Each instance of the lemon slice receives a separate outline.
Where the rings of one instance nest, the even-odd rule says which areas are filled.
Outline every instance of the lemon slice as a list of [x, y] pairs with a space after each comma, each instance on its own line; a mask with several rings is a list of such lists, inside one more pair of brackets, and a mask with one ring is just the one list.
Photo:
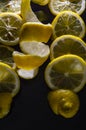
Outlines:
[[28, 70], [22, 69], [18, 69], [17, 72], [20, 77], [24, 79], [34, 79], [32, 78], [36, 77], [37, 73], [38, 75], [39, 68], [35, 68], [37, 69]]
[[20, 86], [20, 81], [17, 74], [16, 73], [11, 67], [4, 63], [0, 62], [0, 93], [5, 92], [11, 93], [12, 97], [13, 97], [19, 92]]
[[20, 46], [21, 50], [25, 53], [24, 54], [16, 51], [13, 52], [13, 57], [14, 61], [16, 64], [18, 68], [20, 68], [28, 70], [40, 67], [44, 62], [48, 59], [50, 52], [49, 46], [44, 44], [40, 42], [28, 42], [22, 41], [24, 42], [21, 42]]
[[3, 118], [9, 113], [12, 101], [12, 97], [11, 93], [5, 92], [7, 93], [1, 92], [0, 95], [0, 119]]
[[77, 94], [69, 90], [66, 90], [60, 89], [58, 90], [52, 91], [48, 93], [48, 100], [50, 107], [52, 110], [56, 115], [60, 115], [64, 117], [65, 118], [73, 118], [71, 117], [75, 116], [79, 109], [80, 103], [79, 98]]
[[49, 88], [56, 90], [57, 89], [66, 89], [73, 90], [75, 92], [79, 92], [84, 86], [86, 82], [86, 64], [84, 60], [80, 57], [75, 55], [70, 55], [72, 54], [68, 55], [61, 56], [51, 61], [46, 68], [45, 73], [45, 80]]
[[6, 0], [2, 1], [4, 2], [0, 1], [0, 12], [13, 12], [17, 14], [20, 14], [21, 6], [21, 0], [8, 0], [4, 1]]
[[33, 3], [43, 6], [47, 5], [49, 2], [49, 0], [32, 0]]
[[22, 25], [22, 18], [18, 15], [14, 13], [8, 12], [3, 12], [5, 13], [0, 13], [0, 43], [7, 45], [8, 45], [12, 46], [17, 44], [19, 41], [20, 29]]
[[[50, 39], [52, 32], [52, 25], [50, 24], [44, 24], [36, 22], [27, 22], [23, 24], [21, 29], [20, 40], [21, 41], [32, 41], [45, 42], [45, 43], [48, 42], [49, 38]], [[43, 35], [40, 35], [41, 34]]]
[[0, 61], [5, 63], [9, 65], [13, 68], [15, 69], [16, 67], [16, 65], [13, 60], [12, 54], [14, 50], [12, 47], [4, 46], [5, 45], [0, 45]]
[[72, 11], [78, 13], [80, 15], [84, 12], [85, 8], [85, 3], [86, 5], [85, 0], [50, 0], [49, 3], [49, 8], [52, 14], [56, 15], [60, 12], [63, 11]]
[[85, 34], [85, 30], [86, 30], [84, 21], [83, 20], [78, 14], [71, 11], [62, 11], [64, 12], [60, 12], [54, 19], [52, 23], [53, 29], [53, 37], [54, 39], [59, 36], [67, 34], [78, 36], [78, 37], [83, 38]]
[[66, 54], [73, 54], [77, 55], [81, 57], [86, 61], [86, 46], [85, 42], [78, 37], [70, 35], [63, 35], [55, 39], [51, 45], [50, 50], [51, 50], [50, 53], [50, 57], [52, 61], [53, 59]]

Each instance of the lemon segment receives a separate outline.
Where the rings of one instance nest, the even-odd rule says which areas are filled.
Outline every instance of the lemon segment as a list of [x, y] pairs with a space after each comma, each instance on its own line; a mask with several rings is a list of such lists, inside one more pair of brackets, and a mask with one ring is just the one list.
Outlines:
[[66, 54], [73, 54], [77, 55], [81, 57], [86, 61], [86, 43], [78, 37], [71, 35], [63, 35], [61, 36], [56, 38], [52, 43], [50, 47], [50, 59], [53, 60], [53, 59]]
[[4, 63], [0, 62], [0, 93], [4, 92], [8, 93], [6, 92], [11, 93], [12, 97], [13, 97], [19, 92], [20, 88], [20, 81], [18, 76], [14, 70], [8, 65]]
[[70, 35], [74, 35], [79, 37], [82, 38], [86, 35], [85, 34], [86, 29], [85, 24], [83, 20], [78, 14], [71, 11], [62, 11], [64, 12], [60, 12], [54, 19], [52, 23], [53, 31], [53, 39], [54, 39], [62, 35], [68, 35], [66, 34]]
[[47, 5], [49, 2], [49, 0], [32, 0], [33, 3], [43, 6]]
[[40, 68], [35, 68], [37, 69], [28, 70], [22, 69], [18, 69], [17, 72], [20, 77], [24, 79], [31, 79], [35, 78], [38, 73], [39, 69]]
[[80, 103], [78, 95], [72, 91], [68, 90], [60, 89], [59, 90], [51, 91], [48, 93], [48, 100], [50, 107], [52, 110], [56, 115], [60, 115], [64, 117], [65, 118], [71, 118], [75, 116], [79, 109]]
[[20, 14], [21, 4], [21, 0], [5, 0], [7, 1], [2, 1], [4, 2], [0, 1], [0, 13], [5, 12], [12, 12], [18, 14]]
[[34, 22], [28, 22], [24, 23], [21, 29], [20, 40], [21, 41], [32, 41], [45, 42], [45, 43], [48, 42], [49, 38], [50, 39], [52, 32], [52, 25], [50, 24], [45, 24]]
[[71, 90], [75, 92], [79, 92], [85, 85], [86, 81], [86, 64], [84, 60], [80, 57], [75, 55], [70, 54], [68, 55], [64, 55], [57, 58], [56, 58], [50, 62], [47, 66], [45, 70], [45, 80], [49, 88], [53, 89], [51, 90], [63, 89], [67, 89]]
[[20, 29], [22, 25], [22, 18], [18, 15], [14, 13], [8, 12], [2, 12], [4, 13], [0, 13], [0, 42], [3, 44], [12, 46], [18, 44], [19, 41]]
[[49, 4], [49, 8], [52, 14], [56, 15], [60, 12], [65, 11], [72, 11], [78, 13], [80, 15], [84, 12], [86, 3], [85, 0], [50, 0], [48, 6]]
[[3, 118], [9, 113], [11, 105], [12, 100], [12, 96], [11, 93], [5, 92], [7, 93], [2, 93], [1, 91], [0, 96], [0, 119]]

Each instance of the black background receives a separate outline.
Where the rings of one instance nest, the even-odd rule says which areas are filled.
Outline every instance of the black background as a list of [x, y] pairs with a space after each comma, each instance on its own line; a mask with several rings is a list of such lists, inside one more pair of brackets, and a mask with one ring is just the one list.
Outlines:
[[[0, 130], [31, 130], [36, 129], [45, 130], [43, 129], [50, 130], [64, 130], [62, 129], [69, 130], [86, 130], [86, 125], [85, 121], [86, 117], [86, 87], [83, 88], [78, 94], [80, 101], [80, 108], [78, 112], [74, 117], [70, 119], [66, 119], [60, 116], [58, 116], [54, 115], [50, 108], [48, 104], [47, 97], [47, 95], [50, 90], [47, 86], [44, 79], [44, 72], [45, 68], [49, 61], [49, 58], [46, 63], [45, 63], [40, 67], [38, 75], [33, 79], [32, 80], [28, 80], [20, 79], [21, 81], [21, 89], [19, 93], [15, 96], [11, 105], [11, 109], [9, 113], [5, 118], [1, 119], [0, 120]], [[33, 11], [44, 10], [48, 17], [47, 21], [43, 22], [45, 23], [52, 22], [54, 16], [52, 16], [47, 7], [48, 6], [43, 7], [33, 4], [32, 5]], [[85, 22], [86, 24], [86, 11], [83, 11], [85, 12], [81, 15]], [[85, 43], [86, 42], [86, 38], [84, 38]], [[15, 48], [18, 49], [18, 47]], [[50, 45], [50, 40], [49, 43]]]

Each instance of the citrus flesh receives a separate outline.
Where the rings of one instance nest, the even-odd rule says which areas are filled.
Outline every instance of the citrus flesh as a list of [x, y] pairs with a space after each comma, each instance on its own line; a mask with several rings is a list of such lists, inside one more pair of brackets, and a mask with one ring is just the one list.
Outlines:
[[0, 45], [0, 61], [5, 63], [9, 65], [13, 68], [15, 69], [16, 66], [13, 60], [12, 54], [14, 50], [12, 47], [9, 47], [4, 45]]
[[52, 43], [50, 47], [50, 57], [52, 61], [53, 59], [66, 54], [73, 54], [77, 55], [81, 57], [86, 61], [86, 46], [85, 42], [78, 37], [70, 35], [63, 35], [61, 36], [56, 38]]
[[19, 41], [20, 29], [22, 25], [22, 18], [18, 15], [14, 13], [8, 12], [2, 12], [4, 13], [0, 13], [0, 42], [3, 44], [13, 46], [17, 44], [18, 44]]
[[60, 115], [64, 117], [65, 118], [71, 118], [78, 112], [80, 104], [79, 98], [77, 94], [72, 91], [68, 90], [58, 89], [60, 90], [50, 91], [48, 94], [48, 100], [50, 107], [52, 110], [56, 115]]
[[80, 57], [75, 55], [70, 54], [68, 55], [64, 55], [57, 58], [56, 58], [50, 62], [47, 66], [45, 70], [45, 80], [49, 88], [51, 88], [53, 90], [63, 89], [67, 89], [71, 90], [75, 92], [79, 92], [85, 85], [86, 81], [86, 64], [84, 60]]
[[49, 8], [52, 14], [56, 15], [60, 12], [63, 11], [72, 11], [78, 13], [80, 15], [84, 12], [85, 8], [85, 3], [86, 5], [85, 0], [50, 0], [49, 3]]
[[12, 97], [11, 93], [7, 92], [1, 92], [0, 95], [0, 119], [5, 117], [5, 115], [6, 117], [8, 113], [9, 113], [12, 101]]
[[53, 31], [53, 36], [52, 34], [53, 39], [54, 39], [62, 35], [66, 35], [66, 34], [70, 35], [74, 35], [79, 37], [82, 38], [83, 38], [85, 34], [85, 32], [86, 28], [85, 30], [85, 24], [83, 20], [78, 14], [71, 11], [62, 11], [64, 12], [60, 12], [54, 19], [52, 23]]
[[8, 65], [4, 63], [0, 62], [0, 93], [4, 92], [8, 93], [6, 92], [11, 93], [12, 97], [13, 97], [19, 92], [20, 86], [20, 81], [18, 76], [14, 70]]

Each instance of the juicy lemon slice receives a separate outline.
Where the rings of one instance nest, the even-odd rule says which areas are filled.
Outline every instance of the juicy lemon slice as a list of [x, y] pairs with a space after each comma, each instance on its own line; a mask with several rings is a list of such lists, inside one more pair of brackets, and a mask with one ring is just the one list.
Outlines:
[[17, 44], [19, 41], [20, 29], [22, 25], [22, 18], [18, 15], [14, 13], [8, 12], [3, 12], [5, 13], [0, 13], [0, 42], [3, 44], [12, 46]]
[[85, 26], [85, 24], [83, 20], [78, 14], [71, 11], [62, 11], [64, 12], [60, 12], [54, 19], [52, 23], [53, 29], [53, 37], [54, 39], [59, 36], [67, 34], [70, 35], [68, 34], [72, 35], [79, 36], [77, 37], [83, 38], [85, 34], [85, 29], [86, 31]]
[[84, 12], [85, 8], [85, 3], [86, 5], [85, 0], [50, 0], [49, 3], [49, 8], [52, 14], [56, 15], [60, 12], [63, 11], [72, 11], [78, 13], [80, 15]]
[[48, 93], [48, 101], [51, 108], [53, 112], [57, 115], [61, 115], [65, 118], [71, 118], [78, 112], [80, 104], [79, 98], [77, 94], [69, 90], [66, 90], [60, 89], [58, 90], [52, 91]]
[[13, 12], [17, 14], [20, 14], [21, 4], [21, 0], [8, 0], [4, 1], [6, 0], [2, 1], [4, 2], [0, 1], [0, 12]]
[[63, 35], [55, 39], [51, 45], [50, 50], [50, 57], [52, 61], [53, 59], [66, 54], [73, 54], [77, 55], [81, 57], [85, 60], [86, 60], [86, 46], [85, 42], [78, 37], [70, 35]]
[[24, 79], [33, 79], [38, 73], [39, 69], [37, 68], [31, 70], [19, 69], [18, 68], [17, 72], [20, 77]]
[[12, 54], [14, 50], [12, 47], [4, 46], [5, 45], [0, 45], [0, 61], [5, 63], [9, 65], [13, 68], [15, 69], [16, 67], [16, 65], [13, 60]]
[[3, 118], [9, 113], [11, 105], [12, 100], [12, 96], [11, 93], [7, 92], [6, 93], [2, 92], [0, 94], [0, 118]]
[[11, 67], [6, 64], [5, 64], [1, 62], [0, 63], [0, 93], [5, 92], [11, 93], [12, 97], [13, 97], [19, 92], [20, 86], [20, 81], [17, 74], [16, 73]]
[[20, 53], [15, 51], [13, 53], [13, 57], [14, 61], [16, 64], [18, 68], [27, 69], [25, 70], [30, 69], [28, 70], [40, 67], [44, 62], [48, 59], [50, 52], [49, 46], [44, 44], [40, 42], [21, 42], [20, 47], [23, 52], [27, 54]]
[[33, 3], [43, 6], [47, 5], [49, 2], [49, 0], [32, 0]]
[[46, 68], [45, 73], [45, 80], [49, 88], [56, 90], [57, 89], [66, 89], [73, 90], [75, 92], [79, 92], [84, 86], [86, 82], [86, 64], [84, 60], [80, 57], [75, 55], [70, 55], [72, 54], [68, 55], [61, 56], [57, 58], [56, 58], [50, 62]]
[[[48, 42], [49, 39], [52, 33], [52, 25], [50, 24], [44, 24], [36, 22], [27, 22], [23, 24], [21, 29], [20, 40], [21, 41], [32, 41], [45, 42], [45, 43]], [[41, 34], [43, 35], [40, 35]]]

